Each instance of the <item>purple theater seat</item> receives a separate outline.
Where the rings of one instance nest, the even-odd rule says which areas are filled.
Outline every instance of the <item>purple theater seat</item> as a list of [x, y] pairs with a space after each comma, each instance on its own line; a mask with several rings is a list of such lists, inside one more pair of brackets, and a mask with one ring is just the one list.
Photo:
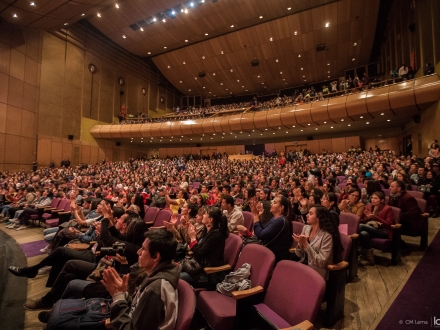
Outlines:
[[162, 209], [164, 210], [160, 210], [157, 215], [155, 220], [154, 221], [154, 227], [160, 227], [164, 226], [164, 221], [170, 221], [172, 213], [172, 211], [168, 209]]
[[[226, 330], [235, 328], [236, 308], [236, 300], [232, 297], [225, 296], [215, 291], [201, 291], [197, 300], [197, 305], [198, 309], [212, 329]], [[268, 248], [255, 244], [251, 244], [244, 247], [233, 270], [235, 271], [245, 263], [249, 263], [251, 267], [250, 279], [253, 287], [261, 286], [264, 290], [266, 288], [270, 277], [275, 260], [274, 254]]]
[[407, 191], [407, 193], [415, 198], [423, 199], [424, 197], [424, 193], [420, 191]]
[[252, 232], [253, 230], [253, 213], [246, 211], [241, 212], [243, 213], [244, 221], [244, 225], [248, 230]]
[[153, 225], [158, 213], [160, 212], [160, 209], [156, 207], [149, 207], [147, 211], [144, 216], [144, 222], [148, 224]]
[[[287, 260], [283, 260], [277, 264], [270, 282], [263, 302], [254, 306], [259, 314], [266, 320], [280, 329], [294, 326], [306, 320], [312, 323], [314, 323], [324, 296], [326, 283], [322, 277], [314, 270], [303, 264]], [[294, 273], [295, 280], [291, 280]]]
[[182, 280], [179, 280], [178, 285], [178, 314], [176, 323], [175, 328], [177, 330], [188, 330], [190, 326], [195, 310], [196, 302], [196, 298], [191, 286], [186, 282]]

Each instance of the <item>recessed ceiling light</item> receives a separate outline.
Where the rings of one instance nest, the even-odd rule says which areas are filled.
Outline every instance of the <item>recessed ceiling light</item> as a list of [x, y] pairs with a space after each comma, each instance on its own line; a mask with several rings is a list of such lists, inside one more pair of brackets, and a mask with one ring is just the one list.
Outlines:
[[327, 63], [328, 66], [330, 66], [330, 63]]
[[390, 120], [391, 119], [386, 120], [389, 122]]
[[357, 44], [358, 43], [354, 42], [353, 46], [357, 46]]
[[85, 13], [82, 13], [81, 16], [85, 16]]
[[298, 56], [300, 59], [301, 55], [301, 54], [299, 54]]
[[217, 75], [215, 74], [217, 73], [213, 73], [213, 76]]
[[141, 26], [140, 31], [142, 31], [143, 33], [144, 30]]
[[297, 35], [297, 31], [294, 31], [294, 35]]
[[291, 10], [291, 7], [288, 7], [287, 10]]
[[301, 67], [301, 70], [303, 70], [303, 67]]
[[150, 52], [146, 53], [149, 55], [152, 53]]
[[184, 60], [183, 65], [186, 65], [186, 62]]
[[99, 17], [101, 17], [101, 14], [99, 13], [97, 13], [97, 17], [101, 18]]
[[309, 126], [312, 124], [308, 123], [308, 127]]
[[329, 23], [327, 22], [325, 25], [325, 27], [329, 27]]
[[331, 76], [328, 76], [329, 79]]
[[197, 80], [197, 77], [194, 77], [195, 80]]
[[301, 133], [303, 130], [304, 129], [301, 129]]
[[304, 80], [305, 83], [307, 80]]
[[165, 17], [164, 19], [163, 17], [162, 22], [164, 22], [165, 24], [166, 20]]
[[35, 2], [31, 1], [33, 2], [30, 2], [30, 6], [35, 6]]
[[385, 114], [383, 113], [379, 114], [383, 116]]
[[205, 56], [202, 56], [202, 59], [205, 59]]
[[205, 89], [205, 86], [201, 87], [204, 89]]
[[369, 124], [369, 122], [366, 122], [366, 124]]
[[330, 71], [326, 72], [329, 73], [330, 73]]
[[194, 3], [192, 1], [190, 4], [191, 7], [194, 7]]
[[223, 85], [223, 83], [220, 83], [220, 85]]
[[68, 26], [69, 23], [65, 22], [67, 23], [64, 23], [64, 26]]
[[171, 13], [173, 15], [175, 15], [176, 13], [173, 9]]
[[265, 130], [267, 131], [267, 127]]
[[167, 49], [167, 46], [164, 46], [164, 49]]
[[168, 64], [167, 68], [170, 69], [170, 66]]
[[260, 78], [259, 74], [257, 77], [258, 78]]
[[208, 33], [205, 33], [205, 36], [208, 36]]
[[342, 123], [344, 120], [345, 119], [341, 119]]
[[264, 85], [264, 82], [260, 83]]
[[303, 75], [303, 78], [305, 78], [305, 75]]
[[232, 28], [234, 28], [234, 25], [229, 26]]
[[153, 17], [153, 22], [156, 22], [157, 21], [156, 17]]
[[186, 39], [185, 41], [187, 44], [188, 40], [188, 39]]
[[116, 2], [115, 7], [117, 9], [119, 9], [119, 6]]
[[351, 126], [351, 124], [348, 124], [348, 126]]
[[233, 69], [230, 69], [230, 72], [233, 72]]
[[244, 88], [244, 86], [241, 87]]
[[273, 41], [273, 38], [272, 37], [268, 40]]
[[259, 16], [260, 19], [264, 18], [262, 17], [264, 16]]
[[228, 91], [228, 88], [226, 88], [226, 91]]
[[324, 121], [324, 125], [325, 124], [328, 122]]
[[355, 61], [355, 58], [352, 58], [352, 61]]
[[295, 128], [295, 125], [291, 126], [294, 128]]
[[335, 127], [331, 126], [332, 129]]
[[364, 116], [360, 116], [360, 119], [364, 118], [362, 117]]
[[126, 36], [124, 35], [123, 34], [122, 38], [126, 39]]
[[285, 81], [285, 79], [282, 80]]
[[318, 130], [318, 128], [315, 128], [315, 130]]
[[191, 91], [191, 89], [187, 90], [190, 91]]
[[239, 80], [236, 81], [239, 82]]

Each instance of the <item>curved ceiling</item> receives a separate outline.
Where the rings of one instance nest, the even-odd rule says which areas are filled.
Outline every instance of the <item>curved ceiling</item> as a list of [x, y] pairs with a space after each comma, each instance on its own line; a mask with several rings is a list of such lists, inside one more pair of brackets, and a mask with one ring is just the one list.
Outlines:
[[[0, 0], [0, 15], [13, 24], [48, 30], [65, 28], [85, 18], [111, 40], [135, 55], [152, 58], [157, 67], [170, 82], [185, 95], [201, 95], [205, 98], [280, 90], [310, 82], [318, 82], [343, 75], [345, 70], [367, 64], [372, 50], [379, 10], [380, 0], [359, 1], [355, 0], [192, 0], [181, 1], [177, 0], [120, 0]], [[323, 51], [316, 51], [317, 44], [325, 44]], [[250, 62], [256, 58], [259, 62], [259, 66], [251, 66]], [[198, 75], [202, 70], [207, 75], [201, 79]]]

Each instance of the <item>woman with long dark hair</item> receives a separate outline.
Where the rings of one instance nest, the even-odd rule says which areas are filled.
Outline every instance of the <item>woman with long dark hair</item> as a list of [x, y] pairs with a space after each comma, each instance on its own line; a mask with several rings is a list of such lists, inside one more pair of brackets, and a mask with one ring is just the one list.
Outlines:
[[412, 185], [408, 175], [403, 171], [397, 173], [396, 178], [397, 181], [400, 181], [404, 183], [407, 191], [412, 191]]
[[337, 263], [341, 261], [343, 249], [338, 228], [332, 219], [329, 211], [324, 206], [314, 206], [309, 211], [307, 218], [307, 225], [304, 226], [301, 235], [293, 234], [293, 238], [298, 244], [295, 253], [304, 263], [306, 259], [308, 265], [315, 270], [326, 280], [328, 277], [327, 265]]
[[257, 208], [257, 202], [253, 201], [251, 204], [251, 208], [254, 218], [254, 232], [256, 237], [263, 242], [263, 245], [270, 249], [275, 255], [275, 263], [276, 263], [282, 260], [286, 260], [290, 259], [289, 249], [292, 245], [292, 227], [290, 217], [290, 201], [284, 196], [278, 196], [272, 201], [270, 211], [272, 214], [272, 218], [266, 224], [262, 224], [260, 218], [260, 213]]
[[339, 217], [340, 211], [337, 204], [338, 199], [336, 194], [332, 193], [327, 193], [329, 194], [325, 195], [321, 198], [321, 205], [325, 207], [330, 213], [331, 218], [334, 222], [336, 226], [339, 226]]
[[371, 194], [371, 203], [367, 205], [364, 213], [364, 217], [360, 226], [360, 235], [359, 237], [361, 246], [363, 250], [363, 257], [367, 265], [375, 265], [373, 250], [370, 243], [372, 238], [388, 238], [392, 241], [393, 232], [391, 225], [395, 224], [394, 214], [391, 207], [385, 204], [385, 196], [383, 192], [378, 191]]
[[[197, 239], [197, 233], [194, 225], [188, 226], [188, 235], [191, 241], [189, 247], [193, 253], [194, 259], [198, 262], [202, 269], [206, 267], [217, 267], [224, 264], [224, 255], [225, 241], [229, 234], [229, 230], [227, 224], [227, 219], [218, 207], [213, 207], [205, 211], [202, 221], [205, 226], [205, 230], [200, 239]], [[191, 275], [184, 271], [182, 271], [180, 278], [188, 282], [194, 287], [203, 287], [209, 286], [212, 282], [203, 270], [200, 273]]]
[[362, 189], [362, 194], [361, 198], [363, 203], [366, 205], [370, 204], [372, 194], [377, 191], [382, 192], [383, 192], [379, 182], [375, 180], [368, 180], [366, 183], [366, 187]]

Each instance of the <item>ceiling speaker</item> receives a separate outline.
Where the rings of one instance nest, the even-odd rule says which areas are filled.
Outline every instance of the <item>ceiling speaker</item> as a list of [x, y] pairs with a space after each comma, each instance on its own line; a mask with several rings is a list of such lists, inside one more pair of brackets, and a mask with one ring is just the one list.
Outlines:
[[255, 59], [251, 61], [251, 66], [254, 67], [259, 65], [259, 63], [258, 59]]
[[416, 31], [416, 27], [415, 23], [411, 23], [408, 28], [409, 28], [410, 32], [415, 32]]
[[204, 71], [201, 71], [201, 73], [200, 71], [198, 75], [201, 79], [202, 78], [206, 76], [206, 73]]
[[326, 50], [326, 44], [322, 43], [317, 45], [316, 46], [316, 50], [317, 52]]

